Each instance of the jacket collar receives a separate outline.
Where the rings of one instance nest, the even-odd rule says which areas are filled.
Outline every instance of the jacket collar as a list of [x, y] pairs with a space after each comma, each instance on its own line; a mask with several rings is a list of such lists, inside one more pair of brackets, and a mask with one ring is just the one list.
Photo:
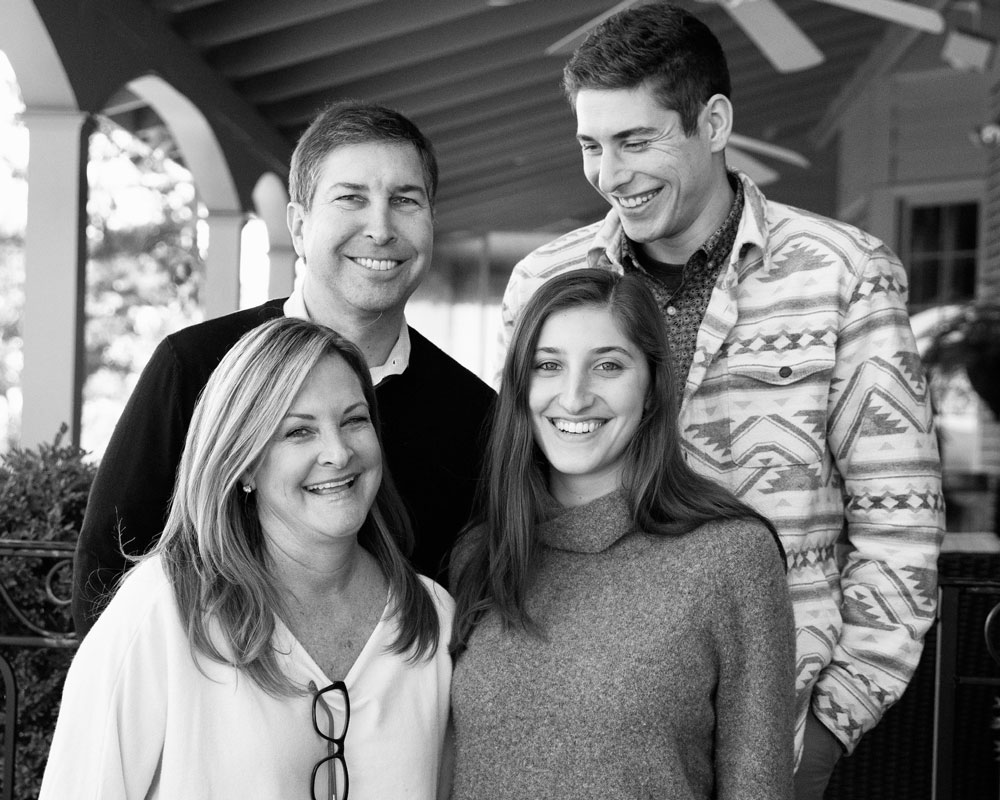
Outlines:
[[[767, 231], [765, 207], [766, 199], [754, 182], [745, 174], [734, 170], [744, 188], [744, 206], [729, 261], [729, 270], [734, 270], [745, 255], [754, 247], [761, 253], [765, 264], [770, 260], [766, 249]], [[587, 256], [590, 267], [610, 268], [619, 273], [623, 271], [621, 260], [624, 241], [624, 232], [616, 212], [612, 209], [608, 213], [598, 229]]]

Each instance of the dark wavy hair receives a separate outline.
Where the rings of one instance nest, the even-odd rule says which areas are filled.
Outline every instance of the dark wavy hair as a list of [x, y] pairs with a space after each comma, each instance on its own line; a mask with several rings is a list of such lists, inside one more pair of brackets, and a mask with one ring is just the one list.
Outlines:
[[678, 427], [678, 395], [665, 326], [653, 296], [640, 277], [582, 268], [550, 279], [537, 290], [520, 315], [502, 371], [502, 380], [486, 458], [482, 518], [472, 525], [457, 547], [457, 579], [452, 582], [457, 606], [452, 650], [460, 654], [475, 624], [486, 612], [497, 612], [505, 628], [517, 627], [540, 634], [525, 608], [525, 595], [531, 578], [536, 547], [536, 528], [554, 506], [547, 488], [548, 463], [533, 437], [528, 399], [536, 347], [543, 326], [552, 314], [579, 307], [607, 308], [624, 335], [646, 356], [650, 378], [646, 410], [625, 452], [622, 487], [635, 529], [654, 535], [680, 536], [711, 520], [741, 518], [759, 520], [778, 538], [771, 522], [735, 497], [728, 489], [693, 471], [684, 459]]
[[699, 113], [709, 99], [717, 93], [730, 98], [731, 84], [726, 57], [719, 41], [707, 26], [686, 10], [667, 4], [655, 3], [628, 9], [611, 17], [595, 28], [578, 48], [564, 68], [563, 88], [572, 105], [581, 89], [633, 89], [647, 83], [662, 107], [679, 112], [685, 134], [690, 136], [695, 132]]
[[411, 145], [416, 149], [421, 162], [428, 199], [433, 208], [438, 186], [438, 165], [432, 145], [414, 123], [397, 111], [377, 104], [354, 100], [342, 100], [330, 104], [314, 119], [299, 139], [291, 159], [289, 181], [290, 200], [302, 205], [306, 211], [310, 210], [323, 161], [330, 152], [342, 146], [373, 143]]
[[[359, 381], [381, 444], [375, 394], [365, 359], [353, 344], [326, 326], [294, 318], [282, 317], [268, 321], [244, 335], [225, 356], [210, 377], [198, 401], [186, 439], [165, 530], [152, 553], [160, 555], [178, 603], [183, 624], [194, 651], [242, 670], [266, 691], [276, 696], [302, 692], [282, 671], [273, 646], [274, 616], [283, 610], [256, 506], [256, 494], [245, 495], [241, 487], [243, 475], [253, 473], [303, 383], [321, 359], [332, 356], [343, 358]], [[413, 648], [412, 658], [426, 657], [436, 649], [440, 628], [434, 602], [405, 557], [412, 547], [413, 535], [405, 509], [384, 464], [382, 480], [357, 541], [375, 557], [391, 588], [393, 614], [400, 628], [391, 650], [400, 654]], [[219, 637], [211, 632], [217, 623]]]

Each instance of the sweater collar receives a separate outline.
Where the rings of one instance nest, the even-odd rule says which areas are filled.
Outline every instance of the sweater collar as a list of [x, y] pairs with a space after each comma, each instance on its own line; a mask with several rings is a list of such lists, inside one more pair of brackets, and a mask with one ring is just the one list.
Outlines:
[[539, 541], [548, 547], [566, 551], [584, 553], [596, 553], [604, 551], [633, 530], [632, 521], [623, 492], [618, 490], [583, 505], [571, 507], [556, 506], [553, 516], [538, 526]]

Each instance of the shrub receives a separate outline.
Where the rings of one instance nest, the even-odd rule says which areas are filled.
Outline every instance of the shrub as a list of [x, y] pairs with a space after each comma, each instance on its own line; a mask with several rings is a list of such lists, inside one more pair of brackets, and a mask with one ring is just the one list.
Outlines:
[[[96, 467], [85, 461], [82, 449], [61, 443], [67, 431], [64, 425], [51, 444], [43, 444], [35, 450], [14, 448], [0, 459], [0, 539], [47, 543], [76, 541]], [[40, 648], [0, 646], [0, 652], [13, 668], [18, 690], [18, 735], [13, 797], [22, 799], [36, 797], [58, 711], [61, 689], [73, 652], [71, 648]], [[71, 567], [67, 561], [48, 578], [54, 563], [50, 558], [0, 558], [0, 586], [17, 608], [33, 623], [51, 631], [72, 632], [72, 622], [68, 604], [54, 604], [46, 592], [47, 583], [57, 597], [68, 599], [71, 585]], [[8, 611], [0, 599], [0, 635], [32, 635]], [[0, 730], [0, 740], [11, 733]]]

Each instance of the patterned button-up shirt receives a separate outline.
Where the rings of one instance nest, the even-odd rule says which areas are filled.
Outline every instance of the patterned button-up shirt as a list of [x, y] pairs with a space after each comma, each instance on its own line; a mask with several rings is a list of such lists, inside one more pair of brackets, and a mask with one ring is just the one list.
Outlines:
[[[917, 664], [936, 609], [936, 567], [944, 521], [939, 459], [926, 381], [906, 313], [906, 273], [896, 256], [877, 239], [851, 226], [768, 200], [746, 176], [741, 175], [746, 201], [728, 263], [718, 276], [698, 332], [683, 392], [680, 425], [686, 457], [693, 468], [723, 484], [775, 522], [788, 556], [788, 579], [797, 627], [798, 748], [809, 706], [850, 751], [905, 689]], [[572, 269], [595, 266], [621, 272], [622, 230], [613, 211], [605, 220], [570, 233], [533, 252], [515, 267], [504, 297], [501, 348], [505, 351], [518, 313], [535, 289], [547, 279]]]
[[[687, 374], [693, 357], [698, 331], [720, 272], [728, 261], [736, 236], [744, 204], [744, 193], [742, 184], [736, 175], [730, 173], [730, 183], [734, 191], [734, 199], [727, 217], [715, 232], [694, 252], [683, 266], [679, 285], [670, 287], [642, 266], [642, 260], [636, 252], [634, 243], [624, 236], [620, 237], [619, 261], [625, 272], [637, 272], [653, 293], [667, 321], [667, 332], [676, 375], [683, 376]], [[683, 381], [678, 377], [678, 391], [683, 392]]]

